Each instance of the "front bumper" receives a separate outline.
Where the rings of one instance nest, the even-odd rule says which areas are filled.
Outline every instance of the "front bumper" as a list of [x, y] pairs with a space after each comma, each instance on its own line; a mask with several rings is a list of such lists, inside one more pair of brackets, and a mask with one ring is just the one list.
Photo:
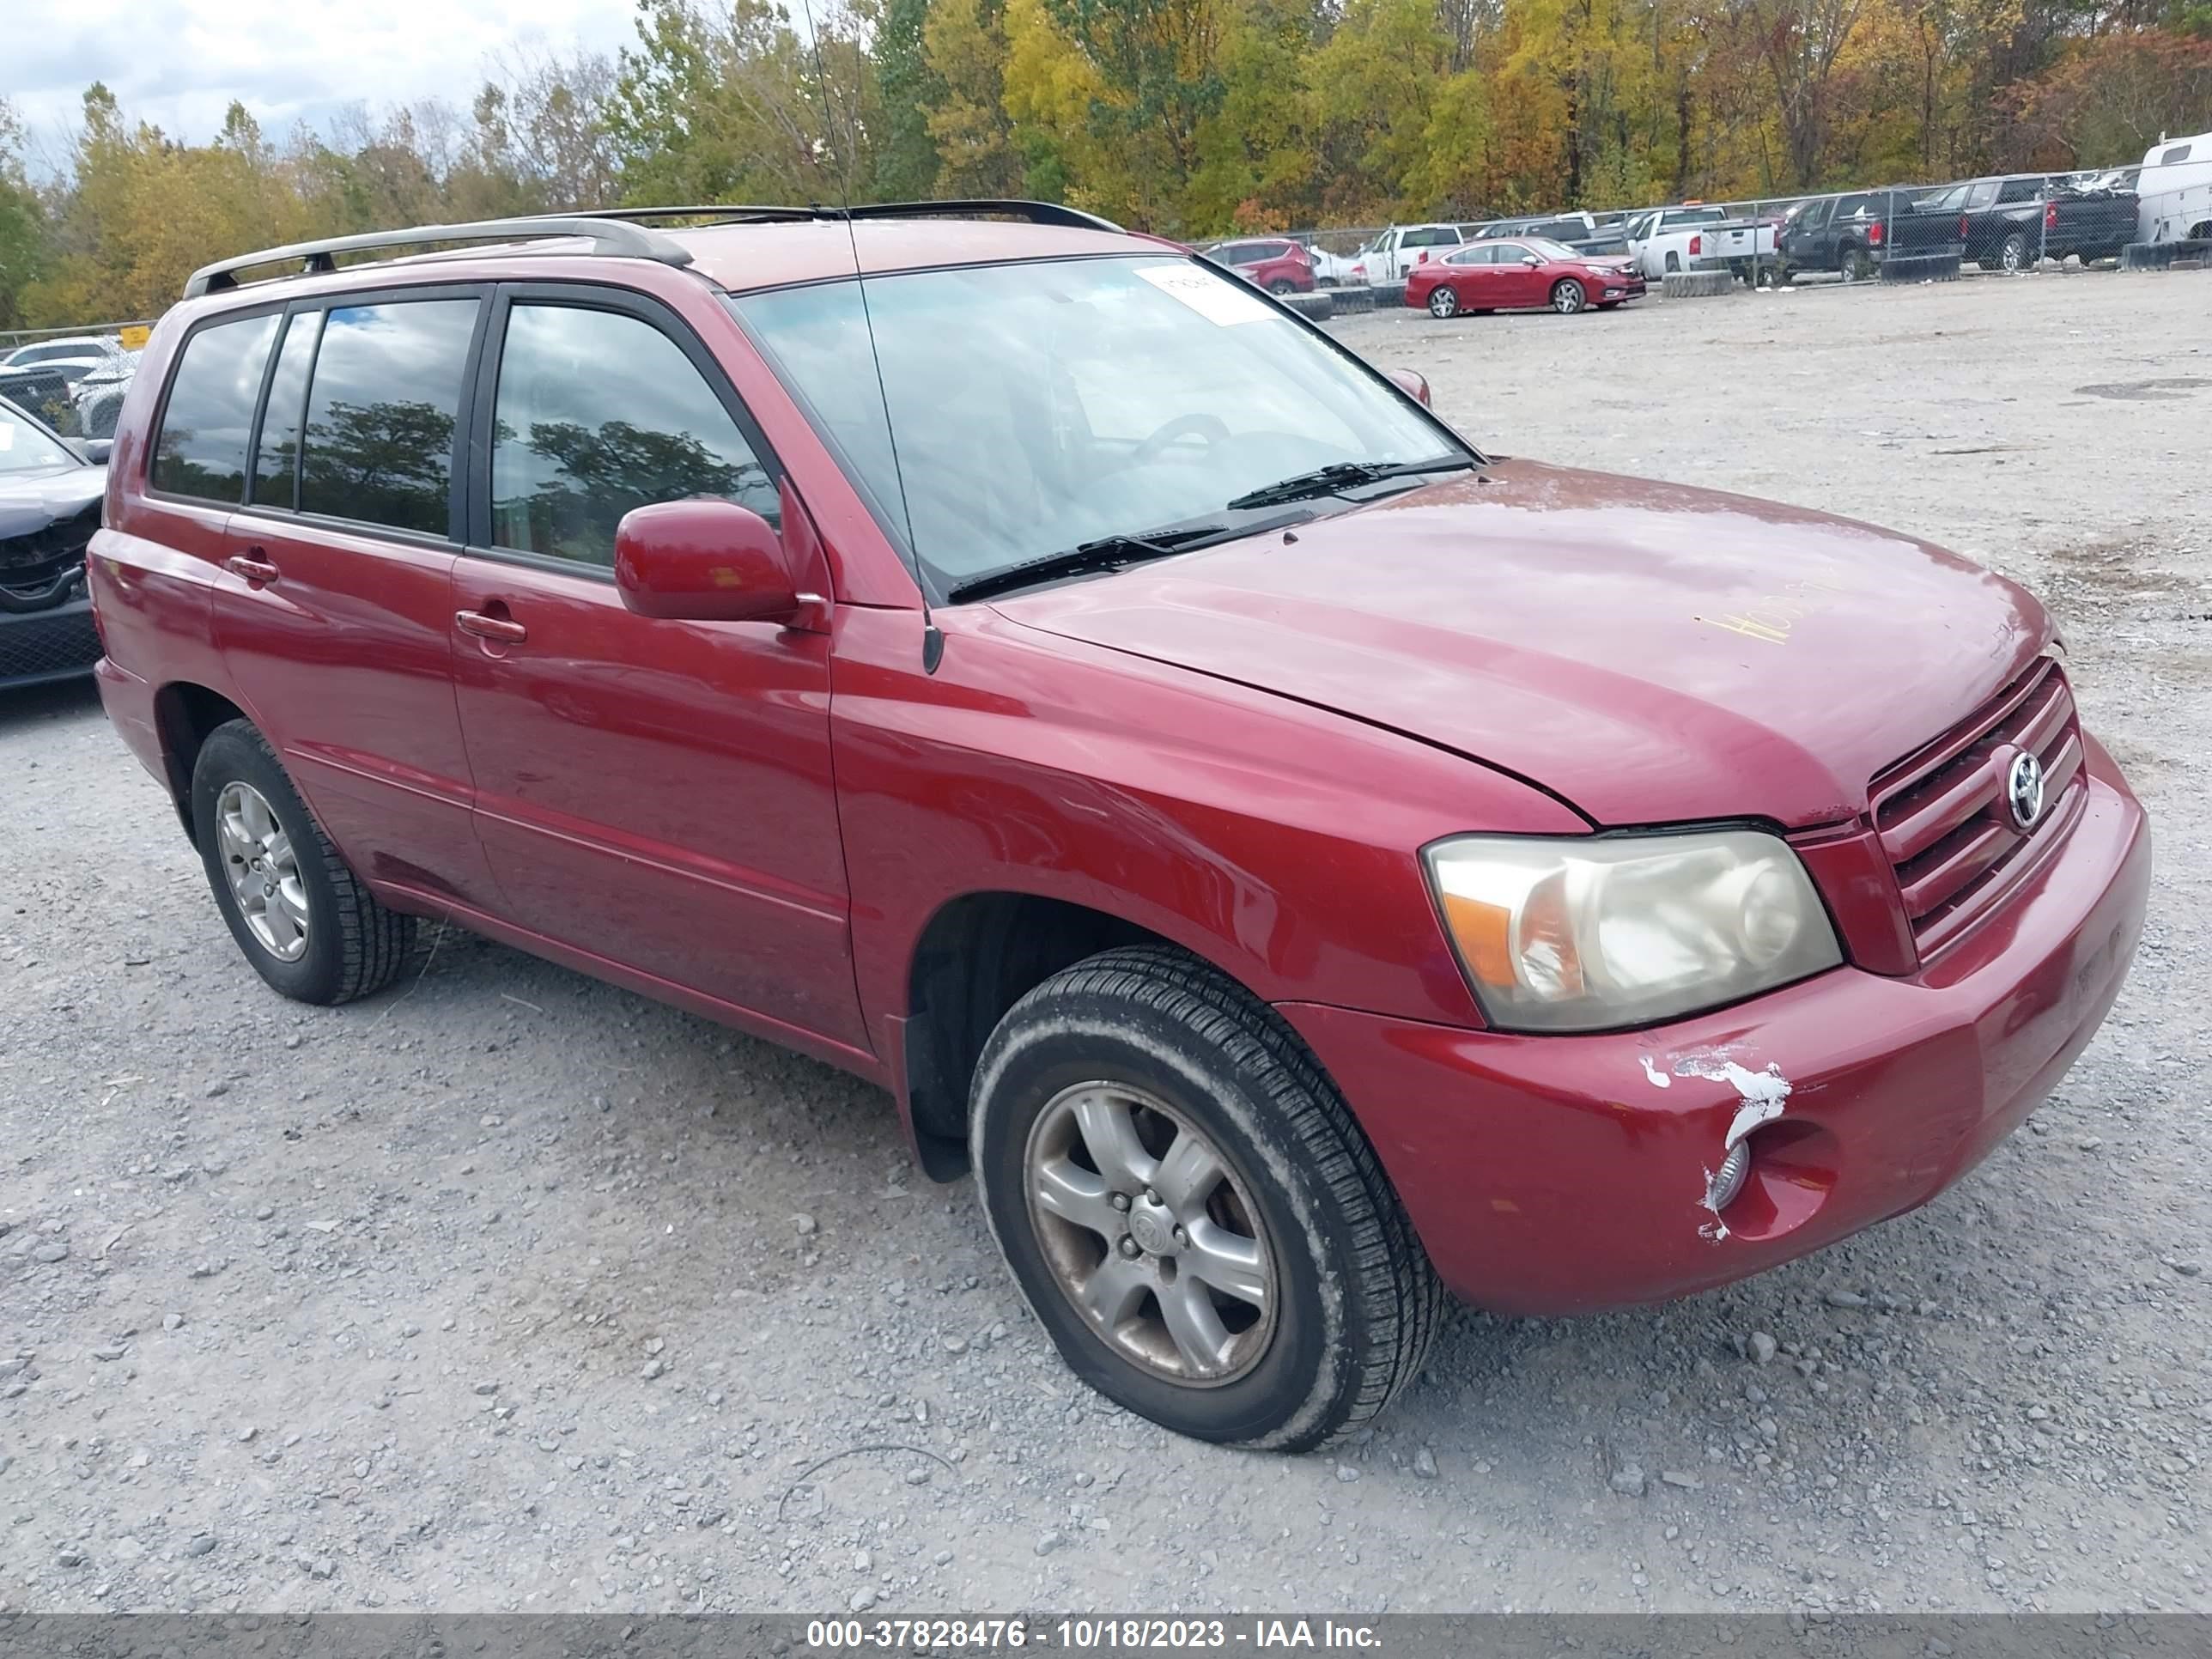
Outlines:
[[[1463, 1300], [1500, 1312], [1527, 1315], [1583, 1311], [1666, 1299], [1749, 1276], [1925, 1202], [1974, 1166], [2044, 1098], [2092, 1037], [2119, 990], [2141, 933], [2152, 862], [2143, 813], [2107, 755], [2090, 740], [2088, 802], [2065, 846], [1975, 930], [1916, 976], [1890, 979], [1848, 967], [1721, 1012], [1643, 1031], [1585, 1036], [1534, 1036], [1462, 1030], [1304, 1003], [1281, 1007], [1352, 1103], [1445, 1283]], [[1740, 1195], [1715, 1215], [1707, 1188], [1745, 1099], [1725, 1067], [1787, 1079], [1781, 1115], [1752, 1132], [1752, 1170]]]
[[44, 609], [21, 612], [0, 609], [0, 688], [15, 688], [89, 674], [102, 653], [88, 599], [80, 598]]

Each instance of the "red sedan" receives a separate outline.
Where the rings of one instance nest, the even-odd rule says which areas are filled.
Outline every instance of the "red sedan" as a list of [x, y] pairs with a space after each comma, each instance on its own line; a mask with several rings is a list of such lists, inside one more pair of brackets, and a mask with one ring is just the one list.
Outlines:
[[1444, 319], [1464, 313], [1546, 307], [1566, 315], [1591, 307], [1605, 309], [1644, 295], [1647, 285], [1626, 258], [1585, 256], [1558, 242], [1538, 237], [1510, 240], [1481, 240], [1457, 249], [1443, 259], [1418, 266], [1408, 273], [1405, 294], [1408, 306], [1425, 307], [1435, 316]]

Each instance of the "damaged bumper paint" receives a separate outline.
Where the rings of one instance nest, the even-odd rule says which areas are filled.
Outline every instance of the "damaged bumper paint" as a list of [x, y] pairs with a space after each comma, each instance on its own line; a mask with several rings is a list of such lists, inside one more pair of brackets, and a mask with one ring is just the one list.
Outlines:
[[[1661, 1300], [1744, 1278], [1925, 1202], [1974, 1166], [2044, 1098], [2094, 1035], [2118, 991], [2140, 937], [2151, 865], [2142, 812], [2106, 755], [2091, 744], [2089, 803], [2063, 850], [1985, 921], [1915, 976], [1890, 978], [1848, 967], [1722, 1012], [1641, 1031], [1588, 1036], [1533, 1036], [1469, 1030], [1310, 1005], [1284, 1005], [1290, 1018], [1356, 1107], [1438, 1272], [1462, 1298], [1498, 1312], [1550, 1315]], [[1717, 1212], [1712, 1182], [1731, 1146], [1748, 1138], [1753, 1157], [1741, 1190]]]

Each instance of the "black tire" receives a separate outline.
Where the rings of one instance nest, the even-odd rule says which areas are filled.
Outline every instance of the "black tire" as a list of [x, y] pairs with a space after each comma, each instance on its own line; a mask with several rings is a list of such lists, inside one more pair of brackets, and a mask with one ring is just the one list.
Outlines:
[[1286, 278], [1278, 278], [1269, 284], [1269, 292], [1281, 297], [1298, 291], [1295, 283]]
[[[1293, 1452], [1315, 1448], [1373, 1418], [1416, 1373], [1442, 1312], [1443, 1292], [1371, 1148], [1332, 1084], [1280, 1018], [1211, 967], [1165, 946], [1137, 946], [1103, 952], [1054, 976], [1022, 998], [999, 1024], [979, 1061], [972, 1095], [970, 1152], [988, 1221], [1016, 1280], [1071, 1369], [1103, 1395], [1164, 1426], [1208, 1441]], [[1164, 1377], [1127, 1358], [1079, 1314], [1048, 1258], [1027, 1199], [1031, 1129], [1062, 1091], [1093, 1080], [1139, 1090], [1169, 1105], [1206, 1136], [1250, 1200], [1276, 1261], [1273, 1326], [1263, 1352], [1234, 1380], [1206, 1384]]]
[[[190, 803], [194, 832], [215, 901], [241, 951], [270, 986], [289, 999], [317, 1005], [341, 1004], [383, 988], [398, 974], [413, 939], [414, 919], [382, 905], [345, 864], [301, 801], [270, 744], [252, 724], [240, 719], [219, 726], [204, 743], [194, 763]], [[216, 820], [218, 798], [234, 781], [247, 784], [262, 796], [292, 847], [307, 902], [307, 948], [296, 960], [283, 961], [256, 938], [241, 911], [226, 872]]]

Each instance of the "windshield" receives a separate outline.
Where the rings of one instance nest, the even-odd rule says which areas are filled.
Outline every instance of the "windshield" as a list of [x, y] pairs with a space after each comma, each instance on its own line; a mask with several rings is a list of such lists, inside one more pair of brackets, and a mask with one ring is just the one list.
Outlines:
[[[1145, 256], [959, 268], [869, 278], [865, 299], [850, 279], [732, 297], [731, 303], [895, 536], [906, 538], [939, 592], [1091, 541], [1224, 514], [1232, 498], [1330, 465], [1416, 463], [1462, 453], [1408, 399], [1243, 286], [1184, 259]], [[870, 320], [881, 368], [870, 358]]]
[[82, 465], [64, 447], [11, 409], [4, 399], [0, 399], [0, 473], [24, 472]]
[[1549, 238], [1531, 236], [1519, 239], [1521, 245], [1548, 261], [1577, 260], [1580, 257], [1573, 249], [1557, 240]]

